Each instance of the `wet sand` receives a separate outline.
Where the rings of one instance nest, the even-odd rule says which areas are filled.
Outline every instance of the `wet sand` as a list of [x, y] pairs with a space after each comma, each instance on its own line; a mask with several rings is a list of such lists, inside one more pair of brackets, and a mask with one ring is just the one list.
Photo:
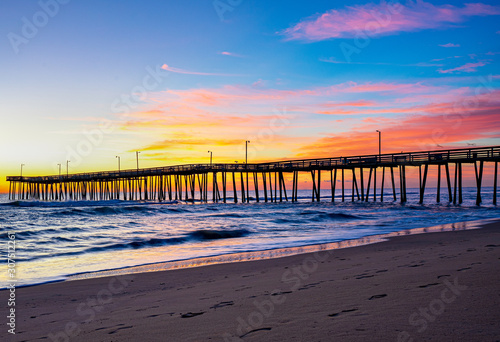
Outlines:
[[[9, 335], [7, 340], [20, 341], [42, 340], [47, 341], [500, 341], [500, 220], [481, 229], [395, 237], [385, 242], [357, 247], [297, 255], [274, 259], [215, 265], [194, 268], [62, 282], [16, 289], [16, 336]], [[0, 291], [0, 301], [7, 304], [7, 291]], [[7, 336], [7, 326], [3, 325], [0, 337]]]

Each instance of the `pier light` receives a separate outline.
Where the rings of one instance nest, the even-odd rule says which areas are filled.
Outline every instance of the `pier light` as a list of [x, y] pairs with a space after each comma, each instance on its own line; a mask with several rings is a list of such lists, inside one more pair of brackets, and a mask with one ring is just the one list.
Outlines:
[[61, 177], [61, 164], [60, 163], [56, 164], [58, 165], [59, 171], [59, 177]]
[[116, 156], [114, 157], [118, 159], [118, 171], [120, 172], [121, 171], [120, 160], [120, 156]]
[[26, 164], [21, 164], [21, 170], [20, 175], [22, 178], [23, 168], [25, 165]]
[[208, 151], [209, 154], [210, 152], [210, 166], [212, 166], [212, 151]]
[[68, 160], [67, 159], [66, 164], [67, 168], [66, 166], [67, 172], [67, 178], [69, 175], [69, 166], [70, 160]]

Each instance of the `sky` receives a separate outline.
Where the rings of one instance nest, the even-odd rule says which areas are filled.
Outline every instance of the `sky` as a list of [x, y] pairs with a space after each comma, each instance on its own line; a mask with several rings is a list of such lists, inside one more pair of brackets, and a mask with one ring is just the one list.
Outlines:
[[440, 1], [376, 2], [209, 0], [171, 1], [5, 0], [0, 3], [0, 116], [0, 193], [7, 190], [6, 175], [20, 175], [22, 163], [24, 176], [56, 174], [60, 171], [70, 173], [118, 169], [118, 155], [121, 169], [136, 168], [136, 150], [142, 167], [209, 162], [209, 151], [213, 152], [213, 162], [245, 162], [245, 140], [249, 141], [248, 162], [295, 158], [333, 157], [378, 153], [378, 130], [382, 131], [382, 153], [494, 145], [500, 145], [500, 43], [500, 5], [495, 1], [466, 2], [447, 0]]

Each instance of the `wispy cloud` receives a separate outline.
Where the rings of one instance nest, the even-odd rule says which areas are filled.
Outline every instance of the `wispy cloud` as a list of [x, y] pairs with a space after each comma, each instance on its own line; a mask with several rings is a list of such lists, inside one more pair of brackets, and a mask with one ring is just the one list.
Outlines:
[[448, 48], [456, 47], [460, 47], [460, 44], [446, 43], [448, 44], [441, 44], [438, 46]]
[[422, 62], [411, 64], [401, 64], [382, 62], [356, 62], [340, 61], [331, 57], [327, 59], [325, 58], [320, 58], [319, 60], [323, 62], [337, 64], [343, 64], [364, 65], [386, 65], [391, 66], [412, 67], [430, 67], [443, 66], [443, 64], [439, 64]]
[[487, 63], [483, 61], [478, 61], [480, 62], [472, 63], [467, 63], [461, 66], [454, 68], [444, 70], [442, 69], [438, 69], [439, 74], [440, 73], [456, 73], [465, 72], [469, 73], [472, 72], [476, 72], [478, 67], [481, 67], [487, 65]]
[[165, 63], [161, 68], [164, 70], [176, 73], [183, 74], [195, 75], [210, 76], [242, 76], [244, 75], [234, 74], [215, 73], [211, 73], [192, 71], [186, 70], [169, 66]]
[[360, 32], [365, 33], [372, 37], [393, 34], [400, 32], [410, 32], [447, 26], [463, 22], [469, 17], [476, 16], [499, 15], [500, 7], [479, 3], [470, 3], [461, 8], [451, 5], [434, 5], [420, 0], [403, 5], [398, 3], [390, 4], [383, 2], [379, 4], [371, 4], [348, 6], [339, 10], [330, 10], [325, 13], [308, 18], [280, 33], [293, 40], [318, 41], [335, 38], [353, 38], [359, 36]]
[[236, 57], [240, 58], [244, 57], [243, 55], [239, 54], [226, 51], [223, 51], [219, 53], [219, 54], [227, 56]]

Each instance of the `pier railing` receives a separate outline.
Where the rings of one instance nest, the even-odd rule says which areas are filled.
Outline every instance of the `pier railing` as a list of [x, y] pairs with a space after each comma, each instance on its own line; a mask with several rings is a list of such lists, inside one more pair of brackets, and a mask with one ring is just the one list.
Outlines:
[[[477, 204], [481, 203], [481, 187], [485, 162], [493, 162], [495, 167], [493, 203], [496, 204], [498, 164], [500, 160], [500, 146], [408, 152], [294, 160], [285, 160], [250, 164], [226, 163], [204, 164], [190, 164], [149, 168], [31, 177], [9, 176], [9, 198], [53, 200], [72, 199], [107, 200], [111, 199], [146, 200], [179, 200], [194, 201], [197, 186], [201, 201], [208, 201], [209, 174], [211, 176], [212, 202], [227, 201], [227, 178], [232, 178], [233, 201], [238, 202], [237, 187], [241, 193], [241, 201], [249, 203], [249, 177], [253, 181], [255, 200], [259, 202], [259, 181], [263, 187], [265, 201], [289, 200], [297, 202], [297, 195], [299, 172], [312, 174], [312, 200], [320, 201], [321, 179], [322, 171], [329, 171], [332, 198], [334, 202], [338, 170], [341, 177], [341, 200], [345, 201], [345, 183], [347, 170], [351, 187], [351, 200], [368, 201], [371, 188], [373, 195], [373, 201], [377, 201], [377, 169], [382, 169], [380, 192], [380, 201], [384, 199], [384, 185], [386, 168], [390, 173], [394, 201], [396, 200], [395, 169], [399, 171], [399, 190], [401, 202], [406, 202], [406, 167], [419, 167], [420, 203], [423, 201], [429, 167], [436, 164], [438, 175], [437, 194], [436, 201], [440, 202], [441, 167], [444, 166], [449, 202], [462, 203], [462, 164], [474, 164], [477, 192]], [[291, 197], [286, 189], [285, 173], [293, 173]], [[453, 187], [451, 180], [450, 164], [455, 164]], [[221, 178], [222, 194], [219, 190], [219, 178]], [[368, 175], [366, 188], [363, 179]]]
[[264, 172], [275, 171], [290, 172], [298, 170], [303, 171], [314, 169], [329, 169], [333, 167], [341, 168], [385, 166], [410, 165], [416, 166], [429, 163], [433, 164], [451, 162], [472, 163], [478, 160], [492, 160], [500, 158], [500, 145], [499, 146], [485, 147], [462, 149], [438, 150], [419, 152], [405, 152], [385, 154], [379, 154], [326, 158], [321, 158], [294, 160], [286, 160], [271, 162], [245, 164], [231, 163], [197, 164], [187, 164], [161, 167], [94, 172], [65, 175], [57, 175], [30, 177], [8, 176], [6, 181], [46, 182], [61, 181], [81, 181], [85, 180], [139, 177], [174, 174], [217, 172]]

